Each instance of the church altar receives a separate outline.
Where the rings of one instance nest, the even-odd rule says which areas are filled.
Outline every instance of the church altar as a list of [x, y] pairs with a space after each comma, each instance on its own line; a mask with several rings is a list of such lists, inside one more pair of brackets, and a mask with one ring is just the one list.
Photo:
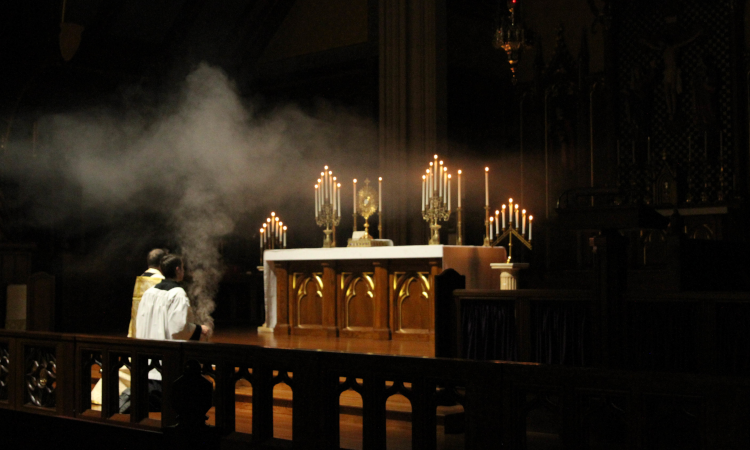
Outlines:
[[435, 323], [435, 307], [434, 277], [446, 269], [452, 268], [466, 277], [466, 289], [499, 289], [499, 279], [489, 264], [507, 261], [506, 250], [502, 247], [487, 247], [431, 245], [415, 246], [359, 247], [265, 250], [264, 255], [264, 278], [266, 313], [266, 322], [262, 328], [277, 334], [309, 335], [333, 337], [354, 337], [383, 340], [391, 339], [420, 340], [434, 339]]

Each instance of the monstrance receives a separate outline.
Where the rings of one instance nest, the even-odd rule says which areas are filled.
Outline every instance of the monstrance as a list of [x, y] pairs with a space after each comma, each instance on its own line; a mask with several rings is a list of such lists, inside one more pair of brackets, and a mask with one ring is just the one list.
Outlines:
[[366, 178], [365, 182], [365, 186], [358, 190], [357, 195], [357, 211], [365, 220], [365, 235], [360, 238], [361, 239], [372, 240], [373, 238], [369, 233], [369, 225], [368, 221], [369, 217], [378, 211], [378, 194], [374, 189], [369, 186], [370, 181]]

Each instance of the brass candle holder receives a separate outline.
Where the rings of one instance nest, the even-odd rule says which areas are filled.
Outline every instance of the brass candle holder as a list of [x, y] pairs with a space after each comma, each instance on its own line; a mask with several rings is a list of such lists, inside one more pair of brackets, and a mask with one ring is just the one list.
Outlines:
[[[335, 226], [339, 225], [341, 218], [340, 197], [341, 185], [337, 183], [332, 171], [325, 165], [325, 171], [321, 173], [321, 177], [315, 187], [315, 218], [318, 226], [325, 227], [324, 232], [325, 236], [323, 244], [323, 248], [328, 248], [335, 247]], [[330, 237], [334, 233], [334, 238]]]
[[422, 213], [423, 219], [429, 223], [431, 234], [429, 245], [440, 245], [439, 231], [441, 227], [438, 223], [440, 221], [446, 221], [450, 218], [451, 212], [450, 191], [450, 182], [451, 176], [447, 172], [447, 167], [443, 167], [443, 161], [438, 161], [438, 155], [434, 156], [435, 161], [430, 163], [430, 167], [422, 178]]
[[[519, 242], [532, 251], [532, 226], [533, 216], [529, 215], [528, 228], [526, 221], [526, 210], [522, 209], [522, 224], [519, 233], [519, 216], [518, 205], [516, 204], [515, 211], [511, 207], [509, 211], [509, 218], [507, 228], [505, 224], [505, 205], [503, 205], [503, 233], [498, 235], [492, 242], [492, 246], [499, 245], [503, 240], [508, 239], [508, 254], [507, 263], [510, 263], [512, 258], [513, 236], [515, 236]], [[512, 219], [515, 212], [515, 221]], [[511, 205], [513, 205], [511, 198]]]

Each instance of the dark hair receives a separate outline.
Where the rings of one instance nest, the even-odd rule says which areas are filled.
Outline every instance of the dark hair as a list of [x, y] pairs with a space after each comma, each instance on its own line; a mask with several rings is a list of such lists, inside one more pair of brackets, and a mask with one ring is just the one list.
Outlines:
[[147, 260], [147, 266], [150, 268], [159, 268], [162, 259], [166, 256], [167, 252], [165, 250], [158, 248], [152, 250], [148, 253]]
[[161, 261], [160, 270], [166, 279], [172, 279], [176, 277], [176, 271], [177, 267], [181, 267], [183, 263], [182, 259], [179, 255], [167, 254]]

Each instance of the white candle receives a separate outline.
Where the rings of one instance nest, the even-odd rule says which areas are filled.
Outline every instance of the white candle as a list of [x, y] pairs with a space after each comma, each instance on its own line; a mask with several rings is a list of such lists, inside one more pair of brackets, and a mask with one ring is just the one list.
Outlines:
[[334, 183], [333, 180], [332, 171], [329, 171], [328, 181], [329, 183], [329, 187], [328, 191], [329, 195], [329, 203], [332, 205], [335, 197], [335, 192], [333, 191], [333, 187]]
[[324, 204], [326, 199], [328, 199], [329, 196], [328, 191], [328, 166], [324, 166], [324, 171], [322, 174], [322, 176], [324, 184], [324, 189], [323, 193], [324, 199], [323, 205]]
[[533, 216], [529, 216], [529, 241], [533, 240], [532, 239], [532, 226]]
[[356, 215], [356, 209], [357, 211], [356, 205], [357, 207], [356, 191], [357, 187], [356, 182], [357, 184], [357, 179], [354, 179], [353, 182], [353, 211]]
[[508, 216], [509, 216], [508, 220], [509, 224], [510, 227], [513, 223], [513, 200], [511, 197], [509, 200]]
[[433, 184], [431, 188], [434, 196], [434, 193], [437, 189], [437, 185], [438, 181], [436, 177], [438, 176], [437, 167], [438, 163], [437, 158], [438, 160], [438, 155], [434, 155], [434, 159], [435, 159], [433, 167]]
[[525, 233], [526, 225], [526, 209], [522, 210], [522, 235], [526, 234]]
[[516, 228], [519, 224], [519, 207], [517, 203], [514, 207], [515, 207], [515, 218]]
[[319, 202], [319, 188], [317, 184], [315, 186], [315, 214], [316, 220], [318, 216]]
[[490, 216], [489, 221], [489, 237], [491, 241], [494, 239], [494, 232], [493, 234], [494, 228], [494, 217]]
[[439, 161], [439, 168], [438, 177], [439, 175], [438, 185], [439, 197], [443, 198], [444, 177], [444, 173], [443, 160]]
[[426, 188], [426, 175], [423, 175], [422, 178], [422, 210], [424, 213], [425, 208]]
[[457, 194], [458, 202], [458, 208], [461, 208], [461, 177], [462, 171], [460, 170], [458, 170], [458, 186], [457, 190], [458, 190]]
[[261, 251], [263, 250], [264, 238], [264, 230], [262, 227], [260, 230], [260, 247]]
[[451, 176], [449, 173], [448, 177], [447, 186], [448, 210], [449, 214], [451, 210], [451, 192], [450, 188]]
[[506, 206], [504, 203], [502, 206], [502, 225], [503, 231], [506, 227], [506, 219], [505, 215], [506, 211]]
[[379, 177], [379, 188], [378, 197], [379, 201], [378, 210], [380, 212], [382, 212], [382, 177]]
[[495, 226], [496, 230], [495, 230], [498, 235], [500, 234], [499, 227], [500, 223], [499, 218], [499, 210], [496, 210], [495, 215]]
[[336, 206], [336, 183], [333, 183], [332, 188], [332, 201], [331, 201], [333, 213], [335, 214], [337, 209]]
[[275, 220], [276, 223], [274, 229], [274, 234], [276, 239], [278, 240], [279, 238], [279, 228], [278, 217], [276, 217]]
[[445, 199], [447, 196], [448, 192], [448, 188], [447, 184], [448, 178], [447, 167], [444, 167], [443, 170], [443, 177], [444, 187], [443, 198]]
[[287, 238], [286, 240], [287, 232], [287, 226], [284, 226], [283, 229], [283, 248], [286, 248], [287, 244]]
[[434, 180], [433, 171], [433, 164], [434, 163], [430, 162], [428, 172], [428, 198], [431, 198], [432, 194], [434, 190], [433, 185], [434, 187], [433, 178]]
[[487, 166], [485, 169], [485, 206], [489, 206], [489, 198], [488, 179], [488, 173], [489, 169]]
[[341, 217], [341, 186], [339, 182], [338, 185], [338, 191], [337, 204], [338, 216]]

